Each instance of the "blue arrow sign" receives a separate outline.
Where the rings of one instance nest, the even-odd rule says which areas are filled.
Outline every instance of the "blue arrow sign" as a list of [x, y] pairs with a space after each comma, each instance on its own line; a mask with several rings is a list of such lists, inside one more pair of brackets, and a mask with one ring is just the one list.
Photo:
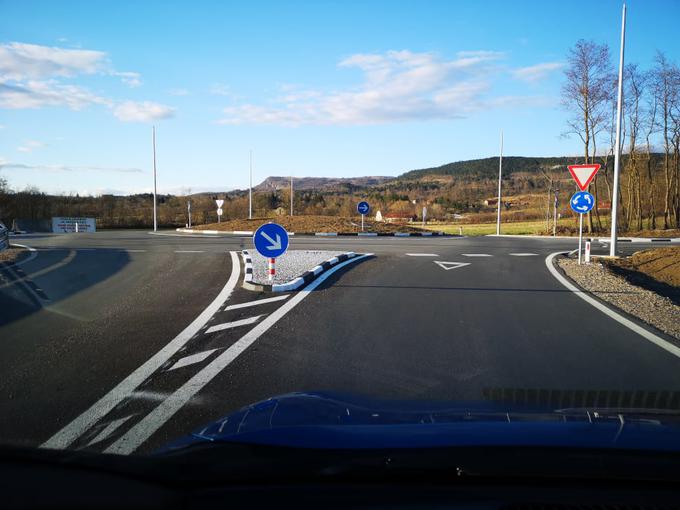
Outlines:
[[359, 202], [357, 206], [357, 211], [362, 215], [367, 215], [370, 209], [368, 202], [364, 201], [360, 202]]
[[257, 250], [263, 257], [274, 258], [281, 256], [287, 250], [289, 242], [289, 236], [285, 229], [280, 225], [273, 223], [269, 223], [263, 225], [258, 228], [253, 237], [253, 241]]
[[572, 209], [577, 213], [582, 214], [589, 212], [593, 208], [594, 204], [594, 199], [593, 195], [585, 191], [579, 191], [572, 196], [570, 200], [570, 205]]

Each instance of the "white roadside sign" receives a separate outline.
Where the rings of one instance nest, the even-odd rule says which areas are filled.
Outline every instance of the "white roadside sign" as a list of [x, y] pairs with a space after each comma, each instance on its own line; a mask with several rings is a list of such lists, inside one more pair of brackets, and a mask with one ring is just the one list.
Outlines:
[[95, 218], [79, 217], [52, 217], [52, 231], [55, 233], [73, 233], [77, 232], [82, 233], [87, 233], [96, 232], [96, 223]]

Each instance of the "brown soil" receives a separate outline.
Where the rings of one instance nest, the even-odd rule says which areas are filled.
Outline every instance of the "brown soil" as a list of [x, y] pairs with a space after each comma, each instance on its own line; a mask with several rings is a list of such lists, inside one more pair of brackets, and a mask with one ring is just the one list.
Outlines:
[[[261, 225], [268, 222], [274, 222], [280, 224], [289, 232], [302, 233], [329, 232], [346, 233], [361, 232], [361, 218], [352, 218], [329, 216], [280, 216], [273, 218], [237, 219], [193, 227], [198, 230], [245, 231], [254, 231]], [[365, 220], [365, 231], [381, 233], [404, 232], [423, 232], [424, 230], [408, 224], [390, 224]]]
[[11, 263], [17, 260], [24, 254], [28, 253], [27, 249], [19, 247], [11, 246], [9, 248], [0, 251], [0, 263], [4, 262], [7, 263]]
[[680, 247], [664, 247], [666, 248], [651, 249], [638, 252], [630, 257], [620, 259], [616, 259], [609, 261], [610, 265], [618, 267], [627, 271], [634, 271], [645, 275], [657, 281], [671, 286], [680, 288]]

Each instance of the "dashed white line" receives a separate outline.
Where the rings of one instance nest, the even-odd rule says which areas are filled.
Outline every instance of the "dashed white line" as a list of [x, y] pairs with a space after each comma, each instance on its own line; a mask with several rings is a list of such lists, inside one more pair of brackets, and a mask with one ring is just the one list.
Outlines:
[[479, 253], [471, 253], [469, 254], [463, 253], [462, 256], [471, 257], [491, 257], [493, 256], [489, 254]]
[[124, 249], [124, 251], [126, 251], [130, 253], [142, 253], [147, 251], [148, 250], [140, 249]]
[[204, 253], [204, 251], [202, 250], [175, 250], [174, 253]]
[[206, 385], [231, 363], [279, 320], [334, 273], [347, 265], [362, 259], [373, 256], [373, 254], [367, 254], [344, 261], [321, 275], [265, 319], [228, 348], [177, 390], [172, 395], [136, 424], [127, 432], [106, 449], [105, 453], [129, 454], [133, 452], [185, 405]]
[[224, 323], [213, 326], [206, 330], [206, 334], [247, 325], [252, 324], [258, 321], [258, 320], [265, 315], [260, 315], [252, 317], [227, 323]]
[[439, 257], [439, 255], [438, 254], [430, 253], [407, 253], [404, 255], [414, 257]]
[[122, 401], [129, 396], [152, 374], [156, 371], [184, 346], [220, 308], [229, 297], [238, 283], [240, 271], [240, 265], [236, 252], [230, 251], [232, 271], [227, 282], [216, 298], [212, 301], [196, 319], [164, 347], [83, 413], [64, 427], [40, 446], [46, 448], [61, 449], [66, 448]]
[[539, 255], [535, 253], [530, 253], [526, 252], [528, 253], [508, 253], [510, 254], [508, 255], [521, 257], [526, 256], [535, 256]]
[[211, 350], [205, 351], [185, 357], [180, 359], [167, 370], [173, 370], [194, 364], [203, 361], [213, 353], [217, 350], [212, 348]]
[[225, 311], [233, 310], [238, 309], [260, 305], [287, 299], [291, 295], [287, 294], [285, 295], [269, 298], [268, 298], [232, 305], [225, 307]]

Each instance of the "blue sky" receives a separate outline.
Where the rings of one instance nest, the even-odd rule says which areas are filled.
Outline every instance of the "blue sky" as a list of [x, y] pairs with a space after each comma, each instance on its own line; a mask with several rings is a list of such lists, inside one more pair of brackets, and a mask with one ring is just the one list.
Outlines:
[[[244, 2], [60, 1], [0, 0], [0, 173], [14, 190], [34, 185], [45, 191], [84, 194], [145, 192], [151, 189], [151, 125], [157, 126], [159, 192], [218, 190], [247, 187], [249, 150], [254, 150], [254, 181], [270, 175], [321, 176], [394, 175], [408, 170], [497, 154], [499, 129], [505, 131], [505, 154], [537, 156], [580, 154], [578, 140], [560, 138], [567, 115], [558, 104], [566, 51], [581, 37], [609, 44], [617, 60], [621, 5], [618, 1], [553, 2], [541, 1], [388, 1]], [[664, 50], [672, 61], [680, 61], [680, 39], [677, 35], [680, 1], [629, 1], [626, 60], [648, 67], [656, 49]]]

